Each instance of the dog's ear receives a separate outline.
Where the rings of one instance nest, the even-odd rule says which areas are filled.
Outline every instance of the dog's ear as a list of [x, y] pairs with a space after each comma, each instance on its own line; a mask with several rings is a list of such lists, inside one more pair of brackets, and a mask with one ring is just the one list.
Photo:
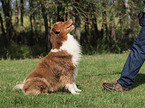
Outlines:
[[53, 33], [56, 34], [56, 35], [60, 33], [61, 32], [60, 28], [61, 30], [62, 24], [64, 22], [58, 22], [54, 24], [51, 29], [51, 32], [55, 32]]
[[60, 30], [55, 30], [53, 27], [52, 32], [56, 33], [54, 34], [59, 34], [60, 32]]
[[51, 36], [54, 36], [56, 34], [51, 30], [50, 32]]

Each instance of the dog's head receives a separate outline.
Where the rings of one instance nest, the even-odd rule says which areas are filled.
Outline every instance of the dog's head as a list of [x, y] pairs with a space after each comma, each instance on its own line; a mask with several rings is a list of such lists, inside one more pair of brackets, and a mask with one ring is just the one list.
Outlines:
[[63, 22], [58, 22], [56, 23], [52, 26], [50, 34], [51, 34], [51, 38], [52, 48], [55, 49], [59, 49], [62, 45], [63, 41], [67, 40], [67, 34], [69, 33], [75, 28], [74, 25], [72, 25], [73, 22], [71, 18], [70, 20]]

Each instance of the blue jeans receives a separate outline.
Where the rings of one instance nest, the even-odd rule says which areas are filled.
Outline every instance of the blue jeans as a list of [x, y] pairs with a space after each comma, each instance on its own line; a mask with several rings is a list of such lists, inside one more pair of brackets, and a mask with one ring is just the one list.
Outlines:
[[124, 87], [128, 88], [132, 88], [131, 87], [134, 82], [134, 80], [138, 73], [140, 69], [144, 62], [145, 58], [145, 27], [144, 25], [141, 29], [141, 30], [137, 38], [133, 44], [131, 51], [129, 55], [122, 71], [121, 76], [117, 81], [118, 83]]

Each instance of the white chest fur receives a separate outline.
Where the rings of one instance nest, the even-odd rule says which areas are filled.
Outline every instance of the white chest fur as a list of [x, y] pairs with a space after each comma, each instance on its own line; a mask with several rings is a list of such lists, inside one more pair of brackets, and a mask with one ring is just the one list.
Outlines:
[[67, 34], [68, 37], [66, 41], [65, 40], [60, 48], [60, 50], [65, 50], [72, 55], [72, 61], [75, 66], [77, 66], [81, 56], [81, 52], [80, 45], [76, 39], [73, 38], [75, 37], [71, 36], [73, 35]]
[[62, 50], [64, 50], [68, 52], [68, 53], [72, 55], [72, 61], [75, 66], [77, 66], [79, 62], [81, 56], [81, 52], [80, 45], [76, 39], [73, 38], [75, 37], [71, 36], [73, 35], [67, 34], [68, 37], [66, 41], [64, 41], [61, 47], [59, 48], [61, 49], [51, 49], [51, 52], [58, 52]]

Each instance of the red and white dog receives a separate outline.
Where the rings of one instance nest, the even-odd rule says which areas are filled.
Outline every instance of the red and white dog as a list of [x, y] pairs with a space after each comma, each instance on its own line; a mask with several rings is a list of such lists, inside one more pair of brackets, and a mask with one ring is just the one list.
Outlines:
[[58, 22], [53, 25], [51, 29], [51, 38], [52, 48], [48, 55], [41, 60], [41, 61], [36, 67], [26, 78], [23, 83], [24, 84], [19, 84], [14, 88], [22, 89], [25, 95], [36, 94], [44, 94], [50, 92], [54, 92], [60, 90], [61, 90], [65, 87], [67, 89], [73, 94], [79, 94], [78, 92], [82, 91], [81, 90], [77, 88], [76, 84], [75, 83], [75, 79], [77, 72], [77, 67], [81, 56], [81, 52], [79, 43], [75, 40], [73, 36], [69, 34], [75, 27], [72, 25], [72, 21], [70, 18], [70, 20], [63, 22]]

